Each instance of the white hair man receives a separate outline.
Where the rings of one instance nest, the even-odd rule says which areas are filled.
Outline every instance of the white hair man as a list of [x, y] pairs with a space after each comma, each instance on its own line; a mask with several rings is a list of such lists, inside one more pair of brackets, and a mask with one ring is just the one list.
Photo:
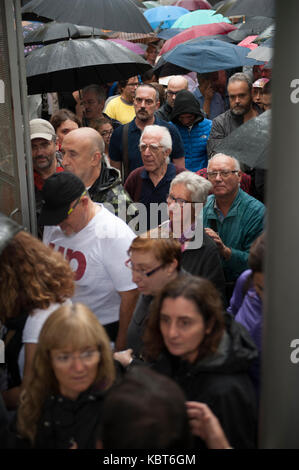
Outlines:
[[213, 187], [213, 194], [209, 196], [203, 211], [203, 221], [206, 232], [215, 241], [222, 259], [225, 276], [227, 282], [232, 284], [229, 289], [232, 289], [234, 283], [239, 275], [248, 267], [247, 264], [249, 249], [252, 243], [263, 230], [265, 209], [262, 203], [240, 189], [241, 172], [239, 162], [233, 157], [220, 153], [215, 155], [209, 161], [207, 171], [208, 178]]
[[[144, 230], [153, 229], [154, 218], [150, 219], [151, 211], [151, 207], [155, 208], [159, 204], [165, 202], [169, 191], [169, 187], [171, 182], [176, 175], [185, 169], [179, 168], [170, 162], [169, 156], [172, 150], [172, 139], [169, 131], [166, 127], [155, 125], [150, 125], [145, 127], [141, 135], [139, 145], [143, 166], [136, 169], [130, 174], [125, 183], [125, 188], [134, 202], [139, 202], [144, 204], [147, 212], [147, 225]], [[161, 218], [157, 218], [155, 226], [162, 222]]]

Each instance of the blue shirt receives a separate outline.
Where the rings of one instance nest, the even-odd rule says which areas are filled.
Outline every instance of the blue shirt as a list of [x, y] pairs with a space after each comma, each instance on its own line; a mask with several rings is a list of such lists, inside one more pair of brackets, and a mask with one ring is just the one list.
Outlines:
[[[129, 172], [139, 167], [143, 166], [143, 164], [139, 148], [139, 143], [142, 131], [136, 126], [135, 119], [134, 119], [129, 123], [128, 134], [128, 145], [129, 167]], [[155, 117], [154, 125], [165, 126], [169, 131], [172, 138], [172, 151], [170, 155], [171, 160], [184, 157], [184, 148], [181, 136], [174, 125]], [[111, 137], [109, 148], [109, 156], [112, 160], [121, 162], [123, 159], [123, 125], [122, 125], [115, 129]]]
[[[220, 114], [221, 114], [225, 112], [225, 107], [223, 99], [219, 92], [215, 92], [211, 101], [210, 108], [210, 112], [208, 118], [212, 120]], [[204, 103], [204, 98], [202, 94], [199, 89], [198, 87], [193, 93], [194, 95], [198, 100], [202, 109], [203, 109]]]

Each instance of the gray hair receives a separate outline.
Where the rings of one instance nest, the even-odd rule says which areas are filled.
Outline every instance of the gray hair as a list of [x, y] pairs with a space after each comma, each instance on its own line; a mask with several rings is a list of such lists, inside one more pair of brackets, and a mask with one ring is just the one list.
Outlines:
[[96, 84], [92, 84], [87, 86], [82, 90], [82, 95], [83, 95], [88, 92], [93, 92], [96, 96], [98, 102], [101, 103], [106, 100], [106, 94], [104, 89], [100, 86]]
[[140, 142], [141, 144], [144, 135], [148, 134], [152, 134], [161, 136], [160, 143], [165, 149], [170, 149], [168, 150], [172, 151], [172, 140], [171, 135], [169, 131], [166, 127], [157, 125], [150, 125], [145, 127], [140, 138]]
[[142, 84], [138, 85], [137, 89], [136, 87], [135, 96], [137, 92], [137, 90], [139, 90], [141, 88], [149, 88], [155, 91], [155, 94], [156, 102], [159, 101], [160, 101], [159, 91], [152, 85], [150, 83], [148, 84]]
[[226, 157], [232, 159], [234, 161], [235, 169], [235, 170], [240, 171], [241, 171], [240, 164], [240, 162], [235, 158], [231, 156], [221, 153], [217, 153], [210, 158], [208, 162], [208, 166], [207, 169], [209, 169], [210, 164], [215, 158], [220, 157]]
[[250, 92], [252, 88], [252, 82], [248, 76], [248, 75], [242, 72], [237, 72], [239, 73], [236, 73], [229, 78], [227, 86], [228, 86], [232, 83], [233, 83], [238, 81], [245, 82], [248, 86]]
[[192, 202], [198, 202], [205, 203], [209, 194], [212, 190], [212, 185], [207, 179], [196, 174], [190, 171], [183, 171], [176, 176], [172, 181], [170, 186], [170, 190], [177, 184], [184, 184], [186, 188], [190, 193]]

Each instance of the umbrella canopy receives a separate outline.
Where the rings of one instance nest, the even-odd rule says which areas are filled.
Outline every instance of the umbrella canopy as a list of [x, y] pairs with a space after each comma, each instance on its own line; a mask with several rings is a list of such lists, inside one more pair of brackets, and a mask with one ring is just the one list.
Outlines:
[[165, 29], [160, 31], [157, 35], [158, 38], [161, 39], [166, 40], [170, 39], [185, 30], [181, 29], [181, 28], [172, 29], [174, 28], [168, 28], [170, 29]]
[[251, 36], [249, 36], [244, 39], [240, 42], [239, 41], [238, 46], [246, 47], [250, 49], [251, 50], [255, 49], [257, 46], [258, 45], [253, 43], [253, 42], [257, 36], [255, 35]]
[[142, 2], [142, 5], [148, 9], [155, 8], [161, 5], [158, 2], [149, 0], [149, 1]]
[[229, 33], [228, 34], [230, 38], [236, 42], [240, 42], [248, 36], [254, 35], [258, 35], [261, 33], [269, 26], [273, 23], [273, 20], [270, 18], [256, 16], [256, 17], [247, 18], [246, 22], [241, 24], [239, 28]]
[[201, 40], [197, 38], [177, 46], [163, 56], [166, 61], [195, 72], [204, 73], [239, 67], [245, 65], [260, 65], [261, 63], [249, 58], [248, 60], [247, 55], [250, 50], [248, 48], [236, 46], [232, 44], [218, 40]]
[[264, 46], [260, 46], [250, 52], [247, 57], [252, 58], [257, 60], [266, 62], [270, 61], [273, 55], [273, 49], [272, 47], [268, 47], [263, 45]]
[[252, 168], [268, 169], [268, 158], [271, 136], [271, 110], [268, 110], [257, 117], [250, 120], [243, 124], [226, 137], [220, 141], [217, 147], [217, 151], [235, 157], [241, 162]]
[[187, 9], [176, 6], [159, 6], [159, 7], [146, 10], [144, 14], [145, 17], [153, 29], [154, 29], [160, 26], [161, 29], [165, 29], [170, 28], [177, 19], [186, 14], [190, 12]]
[[235, 4], [236, 0], [227, 0], [218, 3], [214, 6], [214, 10], [215, 8], [217, 14], [220, 13], [218, 14], [226, 15], [227, 11], [231, 8], [231, 6]]
[[175, 4], [176, 6], [180, 6], [190, 11], [195, 11], [199, 9], [212, 9], [212, 7], [210, 3], [206, 0], [178, 0]]
[[138, 44], [128, 41], [120, 39], [108, 39], [108, 40], [119, 44], [125, 47], [135, 53], [135, 54], [144, 55], [145, 50], [141, 48]]
[[230, 23], [229, 19], [224, 17], [219, 14], [213, 14], [216, 12], [213, 10], [196, 10], [198, 11], [191, 12], [176, 20], [172, 27], [175, 28], [181, 28], [186, 29], [192, 26], [207, 24], [214, 23], [225, 22]]
[[106, 35], [100, 29], [84, 26], [80, 26], [69, 23], [59, 23], [55, 22], [50, 22], [40, 26], [39, 28], [27, 33], [26, 37], [24, 39], [24, 45], [43, 45], [52, 43], [73, 38], [88, 37], [95, 36], [102, 37]]
[[266, 40], [275, 36], [275, 24], [273, 24], [268, 27], [255, 39], [255, 43], [259, 44]]
[[275, 0], [238, 0], [226, 11], [226, 15], [231, 16], [257, 16], [257, 15], [261, 16], [275, 18]]
[[160, 54], [163, 54], [169, 51], [179, 44], [181, 44], [189, 40], [202, 36], [214, 35], [221, 34], [225, 34], [236, 29], [234, 25], [228, 23], [222, 22], [220, 23], [216, 23], [194, 26], [183, 31], [171, 39], [167, 40], [161, 49]]
[[94, 83], [105, 83], [117, 80], [125, 79], [138, 74], [142, 74], [151, 68], [150, 64], [138, 55], [130, 51], [124, 47], [113, 42], [101, 39], [79, 39], [73, 40], [63, 41], [45, 46], [30, 53], [25, 59], [27, 79], [28, 93], [32, 94], [48, 92], [65, 91], [72, 91], [80, 89], [89, 84]]
[[135, 5], [131, 0], [41, 0], [33, 0], [22, 7], [22, 16], [24, 20], [37, 19], [37, 15], [43, 19], [52, 19], [61, 22], [68, 22], [76, 24], [119, 31], [147, 33], [152, 31], [152, 29], [140, 10]]

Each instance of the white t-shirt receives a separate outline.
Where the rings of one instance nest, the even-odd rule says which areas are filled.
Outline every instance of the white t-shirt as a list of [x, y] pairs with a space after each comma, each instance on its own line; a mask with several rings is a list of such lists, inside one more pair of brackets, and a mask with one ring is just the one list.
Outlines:
[[[55, 303], [51, 304], [47, 309], [36, 309], [28, 316], [23, 330], [22, 337], [22, 343], [38, 343], [39, 334], [44, 324], [49, 316], [57, 309], [63, 306], [71, 304], [71, 302], [68, 298], [63, 304]], [[20, 351], [18, 359], [19, 368], [21, 376], [23, 377], [23, 373], [25, 361], [25, 349], [23, 344]]]
[[44, 243], [61, 252], [69, 262], [75, 274], [76, 289], [72, 301], [84, 303], [95, 313], [102, 325], [114, 322], [119, 320], [119, 309], [121, 300], [119, 292], [135, 289], [136, 285], [132, 282], [130, 270], [124, 265], [128, 257], [127, 251], [136, 235], [122, 220], [111, 213], [100, 204], [101, 209], [81, 231], [71, 236], [65, 236], [59, 226], [45, 226], [43, 239]]

